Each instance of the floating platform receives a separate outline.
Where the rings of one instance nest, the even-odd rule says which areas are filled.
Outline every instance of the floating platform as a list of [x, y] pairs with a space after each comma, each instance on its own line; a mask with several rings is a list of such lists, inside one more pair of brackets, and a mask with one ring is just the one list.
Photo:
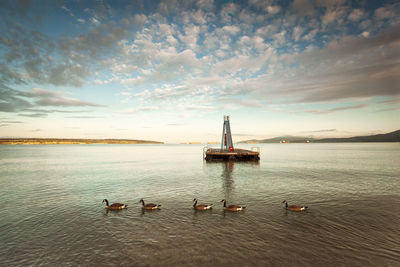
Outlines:
[[230, 151], [222, 150], [217, 148], [213, 148], [205, 147], [203, 151], [203, 155], [205, 160], [208, 161], [259, 161], [260, 157], [259, 156], [260, 152], [258, 147], [252, 148], [252, 150], [240, 149], [235, 148], [234, 151]]

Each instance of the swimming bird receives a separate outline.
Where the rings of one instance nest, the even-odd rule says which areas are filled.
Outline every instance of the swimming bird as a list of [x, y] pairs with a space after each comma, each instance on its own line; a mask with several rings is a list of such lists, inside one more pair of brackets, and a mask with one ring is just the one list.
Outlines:
[[119, 203], [114, 203], [110, 205], [109, 204], [108, 200], [104, 198], [103, 203], [105, 202], [106, 204], [106, 208], [110, 210], [119, 210], [127, 208], [128, 205], [123, 204]]
[[246, 208], [245, 206], [233, 205], [226, 206], [226, 200], [224, 199], [220, 201], [224, 203], [224, 210], [231, 211], [240, 211]]
[[197, 210], [207, 210], [212, 209], [212, 205], [214, 204], [201, 204], [197, 205], [198, 200], [196, 199], [192, 200], [194, 201], [193, 208]]
[[145, 204], [143, 199], [142, 198], [139, 202], [143, 203], [142, 204], [142, 209], [150, 210], [159, 209], [161, 205], [151, 203]]
[[288, 205], [287, 201], [285, 200], [281, 203], [285, 203], [285, 206], [286, 210], [293, 211], [304, 211], [308, 209], [308, 207], [307, 206], [295, 205]]

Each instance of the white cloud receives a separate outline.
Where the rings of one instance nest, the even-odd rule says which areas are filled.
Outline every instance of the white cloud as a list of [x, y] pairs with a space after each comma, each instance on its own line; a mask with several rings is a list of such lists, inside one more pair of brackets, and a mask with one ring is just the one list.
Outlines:
[[48, 98], [44, 98], [37, 101], [35, 103], [41, 106], [65, 106], [69, 107], [78, 106], [89, 106], [100, 107], [104, 107], [104, 105], [97, 104], [90, 102], [82, 101], [77, 99], [64, 97], [60, 97], [56, 98], [52, 97]]
[[293, 12], [300, 15], [305, 16], [310, 16], [315, 14], [316, 12], [314, 6], [310, 0], [294, 0], [291, 4], [290, 6]]
[[214, 1], [212, 0], [199, 0], [195, 1], [195, 2], [197, 6], [198, 7], [206, 11], [213, 11], [215, 7], [214, 6]]
[[179, 41], [174, 37], [172, 35], [168, 35], [166, 39], [168, 43], [172, 46], [174, 46], [174, 47], [179, 45]]
[[397, 9], [390, 5], [386, 5], [388, 6], [381, 7], [376, 10], [375, 11], [374, 15], [376, 19], [380, 20], [393, 18], [394, 17], [396, 16], [395, 10]]
[[159, 28], [162, 35], [168, 36], [173, 34], [174, 32], [171, 25], [167, 24], [166, 24], [162, 23], [164, 24], [159, 24]]
[[107, 80], [94, 80], [93, 83], [97, 85], [104, 85], [109, 84], [115, 82], [116, 82], [120, 79], [118, 77], [115, 77], [111, 78]]
[[[63, 85], [83, 85], [87, 79], [98, 86], [120, 81], [122, 89], [135, 91], [122, 93], [118, 97], [130, 97], [128, 101], [149, 104], [153, 101], [177, 104], [187, 101], [187, 108], [194, 103], [201, 108], [207, 109], [208, 103], [225, 104], [230, 101], [240, 106], [262, 106], [249, 98], [255, 95], [283, 101], [328, 101], [343, 98], [394, 94], [394, 85], [398, 80], [395, 75], [398, 70], [397, 43], [391, 41], [399, 34], [393, 31], [384, 42], [375, 37], [381, 33], [382, 28], [395, 23], [393, 4], [375, 10], [352, 9], [347, 1], [292, 0], [289, 8], [284, 10], [275, 1], [249, 0], [249, 6], [240, 1], [236, 4], [228, 1], [215, 5], [213, 0], [183, 1], [166, 0], [162, 2], [156, 10], [150, 11], [139, 6], [134, 11], [146, 13], [120, 17], [126, 13], [109, 9], [109, 17], [97, 15], [97, 10], [87, 10], [86, 20], [73, 18], [72, 22], [89, 23], [87, 33], [64, 37], [56, 42], [49, 40], [49, 44], [40, 49], [44, 51], [56, 51], [49, 54], [39, 51], [40, 56], [24, 61], [20, 65], [30, 67], [13, 72], [13, 65], [1, 66], [3, 80], [15, 76], [14, 80], [33, 81]], [[64, 94], [37, 90], [33, 90], [25, 96], [33, 104], [54, 105], [67, 106], [95, 104], [68, 97]], [[12, 41], [9, 35], [0, 38], [2, 47], [17, 45], [22, 47], [12, 53], [4, 52], [4, 56], [13, 55], [8, 62], [18, 62], [18, 52], [30, 51], [24, 55], [34, 55], [36, 47], [41, 47], [42, 41], [24, 45], [23, 38]], [[146, 106], [130, 110], [134, 113], [153, 109]], [[39, 72], [37, 66], [43, 66], [42, 79], [33, 79]], [[41, 65], [44, 60], [61, 63], [57, 65]], [[358, 32], [354, 33], [354, 25], [359, 25]], [[15, 110], [9, 104], [4, 110]], [[355, 35], [341, 37], [350, 32]], [[237, 97], [250, 96], [247, 100]], [[372, 44], [380, 43], [381, 47]]]
[[305, 29], [300, 26], [296, 26], [295, 28], [294, 26], [293, 33], [293, 37], [295, 41], [298, 41], [299, 40], [301, 36], [304, 31], [304, 30]]
[[198, 45], [197, 46], [198, 36], [200, 32], [200, 27], [192, 24], [185, 27], [184, 28], [184, 34], [179, 34], [178, 36], [182, 43], [186, 44], [186, 47], [193, 50], [196, 50]]
[[126, 85], [140, 85], [146, 82], [147, 80], [146, 78], [139, 76], [135, 78], [129, 78], [123, 79], [121, 80], [121, 84]]
[[286, 30], [282, 30], [282, 31], [273, 35], [274, 38], [277, 44], [281, 44], [285, 43], [286, 37], [285, 39], [286, 34]]
[[177, 85], [164, 85], [161, 87], [157, 88], [153, 91], [148, 93], [145, 93], [144, 96], [148, 99], [154, 101], [162, 100], [163, 101], [167, 101], [171, 99], [176, 99], [184, 97], [189, 97], [193, 95], [193, 89], [188, 88], [185, 86], [181, 85], [175, 86]]
[[361, 35], [366, 38], [368, 38], [370, 35], [370, 33], [366, 31], [364, 31]]
[[192, 104], [194, 105], [185, 105], [181, 106], [181, 109], [186, 110], [203, 111], [211, 111], [219, 109], [217, 108], [219, 107], [208, 105], [198, 105]]
[[189, 12], [191, 13], [187, 15], [196, 23], [199, 24], [205, 24], [209, 21], [206, 19], [208, 19], [207, 15], [201, 10], [197, 10], [196, 12]]
[[311, 41], [319, 31], [318, 29], [314, 29], [310, 31], [310, 32], [305, 35], [304, 35], [302, 39], [306, 41]]
[[158, 8], [157, 8], [159, 13], [166, 16], [179, 13], [179, 4], [177, 0], [164, 0], [159, 3]]
[[365, 30], [370, 28], [371, 27], [372, 21], [367, 19], [367, 20], [360, 21], [362, 22], [359, 24], [360, 28]]
[[[398, 74], [400, 70], [400, 65], [396, 59], [398, 58], [399, 40], [400, 32], [394, 27], [376, 36], [367, 38], [361, 37], [345, 37], [322, 49], [292, 57], [301, 68], [287, 69], [283, 70], [284, 76], [276, 77], [260, 76], [254, 79], [247, 81], [245, 87], [251, 87], [256, 88], [252, 84], [258, 84], [258, 88], [265, 88], [266, 84], [269, 88], [267, 95], [263, 89], [264, 96], [270, 98], [285, 99], [286, 102], [310, 102], [331, 101], [349, 98], [359, 98], [379, 96], [393, 96], [399, 94], [398, 85], [400, 81]], [[253, 83], [248, 85], [249, 81]]]
[[[364, 108], [369, 106], [366, 104], [358, 104], [356, 105], [346, 106], [342, 107], [327, 109], [323, 109], [315, 110], [317, 109], [309, 110], [311, 109], [306, 110], [302, 110], [303, 112], [315, 114], [325, 114], [342, 111], [355, 109], [359, 109]], [[328, 131], [332, 131], [330, 130], [324, 130], [325, 132]], [[333, 129], [333, 131], [337, 131], [335, 130]], [[317, 131], [320, 132], [322, 131]]]
[[68, 12], [72, 11], [65, 6], [65, 5], [62, 5], [61, 8]]
[[140, 107], [129, 109], [124, 110], [119, 113], [126, 114], [136, 114], [141, 112], [156, 111], [160, 109], [158, 106], [144, 106]]
[[97, 18], [93, 17], [90, 19], [90, 22], [96, 26], [100, 25], [101, 24], [99, 20]]
[[58, 91], [47, 90], [39, 88], [32, 88], [31, 91], [27, 92], [20, 93], [21, 95], [31, 97], [62, 97], [65, 93]]
[[272, 34], [276, 33], [278, 29], [278, 26], [273, 24], [270, 24], [259, 28], [256, 30], [256, 34], [259, 35], [266, 37], [271, 35]]
[[266, 9], [267, 10], [269, 14], [275, 15], [275, 14], [279, 13], [280, 9], [281, 9], [279, 5], [278, 7], [277, 5], [275, 6], [267, 6]]
[[219, 39], [216, 35], [214, 31], [213, 33], [209, 33], [205, 34], [205, 37], [203, 43], [204, 47], [208, 50], [212, 50], [216, 49], [219, 45]]
[[349, 17], [348, 15], [349, 20], [354, 21], [354, 22], [359, 21], [366, 15], [364, 10], [360, 9], [354, 9], [349, 15]]
[[[130, 73], [137, 70], [138, 68], [137, 66], [130, 64], [126, 64], [122, 63], [122, 64], [115, 63], [111, 68], [113, 72], [124, 73]], [[117, 78], [112, 78], [112, 82], [113, 81], [117, 80]]]
[[142, 14], [136, 14], [133, 19], [134, 24], [135, 24], [139, 26], [146, 24], [148, 20], [146, 15]]
[[239, 5], [232, 3], [228, 3], [224, 5], [221, 12], [224, 13], [231, 15], [233, 15], [237, 13], [240, 8]]
[[239, 10], [239, 6], [233, 3], [229, 3], [224, 5], [220, 13], [222, 23], [230, 24], [232, 21], [232, 16], [235, 16], [236, 14]]
[[37, 99], [34, 103], [38, 106], [60, 106], [69, 107], [82, 106], [105, 107], [102, 105], [90, 102], [82, 101], [77, 99], [63, 96], [67, 93], [58, 91], [41, 89], [42, 88], [32, 88], [32, 90], [28, 92], [19, 92], [19, 95], [25, 97]]
[[222, 103], [229, 104], [233, 105], [237, 107], [241, 107], [258, 108], [263, 108], [265, 107], [259, 100], [255, 99], [246, 99], [240, 98], [240, 99], [232, 97], [223, 97], [225, 96], [218, 98], [218, 101]]
[[222, 29], [223, 31], [228, 33], [232, 35], [235, 35], [239, 33], [240, 32], [240, 28], [236, 26], [224, 26]]
[[337, 16], [338, 15], [336, 10], [327, 10], [327, 12], [323, 15], [322, 20], [323, 24], [326, 24], [324, 25], [334, 22], [336, 20]]

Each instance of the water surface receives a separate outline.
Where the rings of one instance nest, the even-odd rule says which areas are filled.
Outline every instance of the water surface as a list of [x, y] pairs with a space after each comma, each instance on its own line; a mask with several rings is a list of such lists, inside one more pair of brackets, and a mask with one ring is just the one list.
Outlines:
[[[353, 144], [261, 144], [261, 159], [259, 163], [207, 163], [202, 160], [202, 146], [194, 145], [67, 145], [1, 146], [0, 151], [0, 219], [0, 261], [2, 266], [41, 265], [86, 266], [114, 266], [119, 265], [142, 266], [202, 266], [211, 265], [228, 266], [400, 266], [400, 145], [396, 143], [378, 144], [357, 143]], [[234, 213], [222, 211], [221, 199], [227, 199], [228, 203], [247, 205], [245, 212]], [[111, 202], [121, 202], [129, 205], [127, 210], [107, 212], [102, 201], [105, 197]], [[191, 207], [193, 198], [198, 198], [199, 202], [214, 203], [214, 210], [196, 213]], [[160, 211], [142, 212], [139, 202], [140, 198], [163, 205]], [[286, 200], [291, 204], [303, 204], [309, 206], [309, 211], [300, 213], [285, 211], [282, 200]]]

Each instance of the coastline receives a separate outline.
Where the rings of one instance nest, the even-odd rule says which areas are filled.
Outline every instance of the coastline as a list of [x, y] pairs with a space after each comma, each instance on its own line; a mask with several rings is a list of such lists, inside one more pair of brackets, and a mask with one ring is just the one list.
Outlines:
[[164, 142], [153, 141], [145, 140], [119, 139], [80, 139], [66, 138], [68, 139], [60, 138], [0, 138], [0, 145], [39, 145], [70, 144], [164, 144]]

